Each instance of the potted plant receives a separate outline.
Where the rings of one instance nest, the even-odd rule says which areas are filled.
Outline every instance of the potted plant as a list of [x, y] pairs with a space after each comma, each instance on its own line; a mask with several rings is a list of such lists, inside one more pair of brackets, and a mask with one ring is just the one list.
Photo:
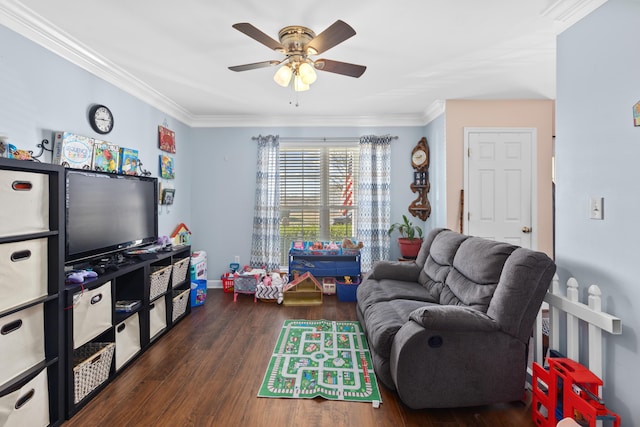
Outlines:
[[402, 215], [403, 222], [393, 223], [388, 231], [389, 236], [394, 230], [398, 230], [401, 236], [398, 239], [398, 243], [402, 257], [407, 258], [416, 258], [422, 244], [423, 240], [422, 238], [423, 234], [422, 228], [411, 223], [406, 215]]

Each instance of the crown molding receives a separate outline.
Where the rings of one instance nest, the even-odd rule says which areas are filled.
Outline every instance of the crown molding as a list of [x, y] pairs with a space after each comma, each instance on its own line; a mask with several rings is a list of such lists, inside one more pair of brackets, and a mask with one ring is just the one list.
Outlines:
[[608, 0], [556, 0], [540, 14], [543, 16], [548, 17], [554, 20], [557, 34], [561, 33], [605, 3]]
[[434, 120], [441, 115], [445, 113], [446, 107], [446, 102], [442, 100], [435, 100], [425, 111], [422, 120], [422, 124], [425, 125], [429, 124], [430, 122]]
[[195, 128], [206, 127], [369, 127], [392, 126], [404, 127], [425, 125], [424, 116], [420, 114], [406, 115], [362, 116], [272, 116], [255, 115], [251, 116], [234, 115], [196, 116], [191, 120], [190, 125]]

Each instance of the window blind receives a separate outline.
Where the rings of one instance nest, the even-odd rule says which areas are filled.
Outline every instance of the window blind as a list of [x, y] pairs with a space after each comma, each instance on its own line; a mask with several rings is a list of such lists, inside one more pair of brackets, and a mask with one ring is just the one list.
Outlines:
[[280, 176], [280, 225], [282, 265], [287, 265], [287, 257], [293, 240], [317, 241], [339, 241], [354, 234], [356, 217], [359, 148], [357, 144], [324, 144], [320, 146], [307, 144], [283, 143], [280, 148], [279, 170]]

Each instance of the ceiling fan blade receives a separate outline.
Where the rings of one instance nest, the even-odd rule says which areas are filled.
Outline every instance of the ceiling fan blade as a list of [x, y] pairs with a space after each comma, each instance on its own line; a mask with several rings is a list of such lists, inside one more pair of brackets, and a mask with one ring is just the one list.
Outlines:
[[339, 44], [356, 34], [355, 30], [349, 25], [341, 20], [338, 20], [313, 39], [305, 46], [308, 48], [312, 48], [316, 53], [314, 54], [319, 54]]
[[260, 62], [241, 65], [228, 67], [230, 70], [238, 72], [243, 71], [251, 70], [260, 68], [264, 68], [272, 66], [278, 66], [282, 61], [272, 60], [270, 61], [266, 61]]
[[249, 23], [235, 23], [232, 27], [259, 42], [263, 44], [273, 50], [283, 52], [286, 50], [282, 44]]
[[345, 75], [358, 78], [365, 72], [366, 66], [359, 65], [337, 61], [326, 59], [319, 59], [314, 62], [314, 67], [319, 70], [324, 71]]

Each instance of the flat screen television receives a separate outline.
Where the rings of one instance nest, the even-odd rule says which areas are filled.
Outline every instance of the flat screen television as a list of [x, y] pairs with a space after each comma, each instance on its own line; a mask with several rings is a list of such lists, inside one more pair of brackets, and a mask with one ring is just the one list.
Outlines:
[[123, 175], [81, 170], [67, 169], [65, 174], [66, 182], [65, 207], [66, 213], [65, 258], [66, 264], [99, 258], [107, 255], [156, 242], [158, 233], [158, 197], [157, 178]]

